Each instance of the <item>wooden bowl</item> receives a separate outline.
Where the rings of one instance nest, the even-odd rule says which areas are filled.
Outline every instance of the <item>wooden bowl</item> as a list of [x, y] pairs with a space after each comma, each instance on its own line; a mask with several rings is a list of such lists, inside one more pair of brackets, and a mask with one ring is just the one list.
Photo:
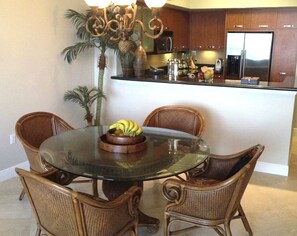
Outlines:
[[144, 136], [143, 134], [138, 135], [134, 136], [117, 136], [113, 134], [113, 131], [115, 130], [109, 130], [106, 134], [106, 141], [112, 144], [123, 145], [131, 145], [143, 142], [145, 137]]

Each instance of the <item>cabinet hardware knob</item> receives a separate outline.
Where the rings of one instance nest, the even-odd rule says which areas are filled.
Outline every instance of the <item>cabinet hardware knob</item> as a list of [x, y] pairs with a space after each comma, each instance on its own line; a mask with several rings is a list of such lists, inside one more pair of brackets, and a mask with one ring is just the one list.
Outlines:
[[287, 75], [287, 73], [285, 72], [279, 72], [280, 75]]
[[268, 28], [268, 25], [266, 24], [262, 24], [264, 25], [259, 25], [259, 28]]
[[283, 25], [283, 28], [294, 28], [294, 25], [292, 24], [287, 24]]
[[243, 28], [243, 25], [234, 25], [234, 28]]

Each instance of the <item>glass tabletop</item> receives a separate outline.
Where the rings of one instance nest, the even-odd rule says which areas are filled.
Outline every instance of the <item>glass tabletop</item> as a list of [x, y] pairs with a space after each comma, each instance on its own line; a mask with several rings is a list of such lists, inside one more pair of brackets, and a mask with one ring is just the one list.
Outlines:
[[118, 153], [106, 151], [99, 147], [99, 143], [108, 130], [108, 126], [94, 126], [85, 128], [68, 131], [58, 135], [50, 137], [41, 144], [40, 149], [40, 154], [45, 161], [56, 168], [76, 175], [105, 180], [118, 181], [143, 181], [164, 178], [182, 173], [194, 168], [205, 161], [209, 154], [209, 149], [206, 143], [200, 138], [183, 132], [167, 129], [148, 127], [143, 127], [143, 133], [145, 137], [146, 145], [144, 150], [133, 153]]

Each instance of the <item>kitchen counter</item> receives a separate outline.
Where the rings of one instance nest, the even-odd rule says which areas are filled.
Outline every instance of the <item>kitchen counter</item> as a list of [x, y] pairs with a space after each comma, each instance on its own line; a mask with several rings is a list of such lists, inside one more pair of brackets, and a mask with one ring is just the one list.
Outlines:
[[154, 109], [161, 106], [173, 104], [179, 104], [197, 108], [203, 115], [207, 123], [203, 137], [210, 145], [211, 153], [228, 154], [236, 152], [258, 143], [265, 145], [265, 151], [261, 157], [257, 164], [256, 171], [260, 171], [272, 174], [287, 175], [289, 170], [290, 146], [293, 130], [297, 124], [297, 107], [296, 99], [297, 89], [287, 88], [280, 85], [271, 85], [261, 81], [259, 85], [244, 85], [238, 80], [216, 80], [212, 83], [203, 83], [196, 80], [191, 80], [185, 77], [180, 77], [175, 81], [170, 81], [166, 76], [155, 78], [149, 76], [142, 78], [114, 76], [110, 80], [106, 81], [107, 91], [109, 91], [108, 104], [113, 109], [106, 109], [105, 117], [112, 117], [112, 120], [122, 119], [124, 113], [128, 117], [133, 117], [137, 122], [141, 124], [149, 113]]
[[268, 82], [260, 81], [259, 85], [241, 84], [241, 80], [221, 79], [214, 79], [212, 83], [204, 82], [199, 82], [198, 78], [191, 79], [186, 76], [179, 76], [174, 80], [169, 80], [168, 76], [166, 75], [152, 76], [148, 75], [144, 77], [125, 77], [121, 75], [116, 76], [111, 76], [111, 79], [130, 81], [148, 82], [159, 83], [182, 84], [189, 85], [208, 86], [227, 87], [240, 88], [261, 89], [278, 90], [293, 91], [297, 91], [297, 86], [296, 88], [294, 84], [295, 78], [288, 78], [282, 82]]

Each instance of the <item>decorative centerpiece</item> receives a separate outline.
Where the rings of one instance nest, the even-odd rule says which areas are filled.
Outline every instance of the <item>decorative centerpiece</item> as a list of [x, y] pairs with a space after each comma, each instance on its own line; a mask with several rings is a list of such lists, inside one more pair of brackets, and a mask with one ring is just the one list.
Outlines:
[[138, 125], [135, 121], [131, 120], [126, 120], [122, 119], [109, 126], [109, 130], [105, 134], [101, 136], [99, 144], [100, 148], [106, 151], [112, 152], [125, 153], [131, 153], [141, 151], [146, 148], [146, 138], [143, 134], [142, 127]]

